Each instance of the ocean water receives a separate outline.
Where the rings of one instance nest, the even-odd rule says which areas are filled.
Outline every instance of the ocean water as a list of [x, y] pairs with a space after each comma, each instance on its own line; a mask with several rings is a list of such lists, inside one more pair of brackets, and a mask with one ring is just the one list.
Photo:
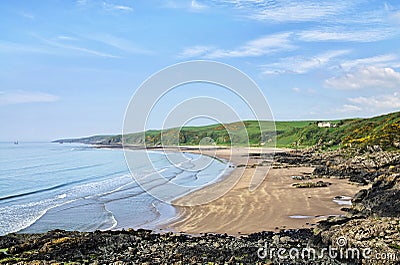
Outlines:
[[[168, 157], [163, 153], [154, 151], [148, 153], [152, 164], [151, 168], [147, 163], [140, 164], [140, 159], [145, 151], [129, 151], [130, 159], [138, 158], [134, 168], [129, 171], [125, 159], [123, 151], [118, 149], [96, 149], [85, 145], [75, 144], [29, 143], [21, 143], [17, 145], [10, 143], [0, 143], [0, 235], [14, 232], [35, 233], [58, 229], [86, 231], [131, 228], [140, 228], [157, 229], [162, 224], [175, 217], [176, 213], [175, 208], [168, 203], [185, 194], [216, 181], [229, 170], [228, 164], [211, 158], [192, 154], [185, 154], [185, 159], [178, 166], [170, 160], [179, 161], [181, 154], [169, 152]], [[155, 182], [146, 186], [168, 194], [168, 199], [164, 202], [157, 200], [146, 192], [137, 184], [132, 176], [142, 179], [151, 181], [156, 174], [161, 174], [165, 180], [183, 185], [185, 189], [163, 191], [163, 182]], [[205, 164], [206, 159], [210, 160], [208, 166], [197, 170], [191, 170], [196, 167], [196, 163]]]

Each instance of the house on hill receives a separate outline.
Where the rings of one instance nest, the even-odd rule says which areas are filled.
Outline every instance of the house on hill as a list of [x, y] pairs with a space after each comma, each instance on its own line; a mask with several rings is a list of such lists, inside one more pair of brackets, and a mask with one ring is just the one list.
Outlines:
[[324, 128], [337, 127], [335, 126], [330, 122], [318, 122], [317, 125], [319, 128]]

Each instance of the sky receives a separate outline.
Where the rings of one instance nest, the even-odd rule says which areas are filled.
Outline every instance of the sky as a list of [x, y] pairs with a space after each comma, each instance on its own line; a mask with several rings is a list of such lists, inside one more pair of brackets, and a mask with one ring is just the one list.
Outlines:
[[[399, 1], [357, 0], [352, 1], [338, 0], [170, 0], [83, 0], [71, 1], [53, 0], [31, 1], [0, 1], [0, 141], [34, 141], [102, 134], [121, 133], [125, 111], [133, 94], [149, 76], [170, 65], [190, 60], [211, 60], [231, 65], [244, 72], [257, 83], [267, 100], [276, 120], [337, 119], [352, 117], [368, 117], [400, 110], [400, 5]], [[180, 94], [190, 98], [201, 90], [198, 85], [182, 88]], [[215, 88], [205, 87], [203, 94], [224, 98], [231, 97]], [[185, 98], [171, 95], [159, 109], [167, 109]]]

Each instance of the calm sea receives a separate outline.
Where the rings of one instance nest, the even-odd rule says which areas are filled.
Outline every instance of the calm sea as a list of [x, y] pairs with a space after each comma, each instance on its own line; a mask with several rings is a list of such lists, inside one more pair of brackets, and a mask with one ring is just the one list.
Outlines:
[[[175, 217], [175, 209], [168, 203], [158, 201], [140, 188], [135, 181], [128, 169], [122, 150], [114, 149], [96, 149], [88, 146], [75, 144], [27, 143], [0, 143], [0, 235], [15, 232], [34, 233], [57, 229], [87, 231], [128, 228], [144, 228], [155, 229], [165, 222]], [[187, 186], [186, 190], [179, 189], [179, 192], [167, 191], [170, 195], [170, 201], [187, 193], [215, 181], [228, 170], [228, 165], [214, 159], [210, 165], [203, 169], [196, 171], [190, 170], [197, 163], [204, 164], [203, 159], [211, 159], [192, 154], [184, 154], [188, 159], [177, 167], [171, 163], [171, 156], [178, 156], [174, 161], [180, 160], [178, 154], [170, 154], [167, 158], [163, 152], [149, 152], [153, 167], [144, 164], [136, 163], [137, 167], [132, 170], [132, 174], [143, 179], [153, 176], [157, 171], [167, 180]], [[141, 151], [131, 151], [130, 157], [141, 156]], [[158, 189], [163, 190], [162, 183], [156, 183]]]

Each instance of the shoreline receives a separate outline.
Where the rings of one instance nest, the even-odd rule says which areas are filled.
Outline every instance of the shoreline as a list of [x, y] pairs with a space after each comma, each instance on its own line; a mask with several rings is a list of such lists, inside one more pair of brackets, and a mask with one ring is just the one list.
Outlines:
[[[207, 146], [200, 149], [196, 146], [184, 146], [176, 147], [172, 146], [162, 147], [127, 146], [127, 150], [145, 150], [179, 152], [185, 152], [206, 155], [234, 165], [233, 171], [220, 177], [216, 182], [186, 194], [172, 201], [172, 205], [176, 211], [176, 216], [166, 220], [162, 220], [157, 223], [159, 231], [167, 231], [180, 232], [197, 235], [204, 233], [217, 233], [235, 235], [249, 234], [262, 231], [277, 231], [289, 229], [296, 229], [313, 228], [318, 222], [326, 219], [331, 216], [340, 216], [346, 214], [340, 209], [346, 206], [334, 201], [336, 196], [352, 197], [361, 189], [366, 187], [360, 187], [346, 179], [338, 179], [332, 178], [328, 179], [318, 178], [311, 180], [315, 182], [322, 179], [332, 184], [327, 187], [303, 189], [292, 187], [292, 184], [300, 182], [290, 178], [293, 176], [308, 176], [313, 172], [314, 167], [297, 166], [286, 168], [276, 168], [258, 165], [263, 158], [256, 155], [262, 151], [283, 152], [288, 153], [294, 150], [283, 148], [241, 147]], [[227, 189], [227, 185], [234, 187], [222, 197], [203, 205], [190, 206], [202, 200], [207, 200], [210, 195], [218, 193], [220, 189]], [[248, 191], [253, 174], [264, 179], [258, 188], [252, 192]], [[95, 145], [94, 148], [123, 148], [122, 145], [113, 145], [109, 146]]]
[[[331, 216], [341, 216], [346, 214], [341, 208], [348, 206], [348, 201], [343, 202], [334, 198], [338, 196], [350, 199], [361, 189], [369, 187], [359, 186], [347, 179], [325, 178], [313, 178], [311, 182], [325, 181], [330, 184], [326, 187], [302, 188], [292, 187], [294, 183], [308, 182], [291, 179], [292, 176], [309, 176], [315, 168], [310, 166], [293, 166], [285, 168], [275, 168], [262, 165], [262, 157], [258, 156], [261, 150], [290, 153], [291, 149], [274, 148], [274, 149], [251, 147], [206, 147], [200, 149], [194, 146], [187, 146], [175, 147], [152, 147], [147, 149], [159, 151], [184, 152], [207, 155], [234, 165], [233, 171], [220, 177], [216, 182], [191, 192], [173, 200], [172, 205], [176, 211], [176, 216], [158, 223], [160, 231], [167, 231], [180, 232], [197, 235], [204, 233], [215, 233], [235, 235], [249, 234], [264, 231], [277, 231], [289, 229], [296, 229], [313, 228], [318, 222], [326, 219]], [[218, 193], [221, 188], [226, 189], [229, 185], [234, 187], [222, 197], [203, 205], [189, 206], [206, 199], [212, 194]], [[249, 192], [249, 185], [254, 174], [265, 178], [254, 192]], [[133, 150], [142, 150], [147, 148], [136, 146], [127, 148]]]
[[[138, 229], [144, 228], [145, 229], [151, 229], [160, 233], [169, 232], [178, 232], [168, 226], [181, 218], [178, 207], [172, 203], [165, 203], [169, 206], [174, 209], [174, 216], [170, 216], [166, 218], [159, 218], [151, 222], [154, 227], [138, 227]], [[180, 153], [187, 153], [192, 154], [199, 155], [201, 154], [197, 147], [188, 146], [174, 147], [176, 146], [158, 147], [130, 146], [128, 145], [124, 148], [131, 151], [141, 151], [146, 150], [163, 153], [167, 152]], [[203, 154], [217, 161], [227, 165], [228, 172], [224, 172], [216, 179], [211, 183], [204, 187], [199, 187], [179, 196], [172, 200], [172, 202], [189, 195], [194, 192], [201, 190], [210, 185], [220, 182], [229, 177], [232, 172], [234, 167], [228, 158], [218, 157], [214, 155], [210, 154]], [[104, 149], [124, 149], [123, 145], [117, 144], [110, 145], [92, 145], [93, 148]], [[217, 147], [211, 146], [203, 149], [203, 150], [226, 149], [226, 147], [219, 146]], [[155, 207], [157, 212], [161, 209]], [[127, 227], [124, 229], [130, 229], [133, 227]], [[118, 231], [118, 229], [112, 231]]]
[[[156, 221], [156, 230], [161, 231], [183, 232], [196, 235], [204, 233], [227, 233], [233, 235], [248, 234], [263, 231], [276, 231], [290, 229], [312, 228], [320, 221], [324, 220], [330, 216], [340, 216], [346, 214], [340, 209], [349, 205], [335, 201], [335, 197], [340, 196], [351, 198], [362, 188], [346, 179], [322, 179], [332, 184], [327, 187], [317, 188], [296, 188], [291, 185], [300, 181], [291, 179], [291, 176], [309, 176], [313, 171], [315, 167], [293, 166], [285, 168], [275, 168], [261, 165], [262, 159], [259, 155], [262, 150], [266, 151], [290, 153], [293, 149], [253, 147], [240, 147], [206, 146], [200, 149], [196, 146], [180, 146], [154, 147], [111, 145], [93, 145], [93, 148], [119, 149], [124, 148], [128, 150], [146, 150], [170, 152], [183, 152], [206, 155], [229, 164], [233, 164], [233, 170], [220, 176], [216, 181], [206, 186], [192, 191], [173, 200], [171, 205], [176, 211], [174, 217]], [[228, 189], [227, 186], [233, 186], [222, 198], [216, 198], [209, 203], [203, 205], [189, 206], [205, 200], [210, 200], [210, 194], [217, 194], [221, 189]], [[249, 191], [249, 185], [256, 170], [264, 179], [258, 188], [252, 192]], [[323, 178], [317, 178], [311, 181], [315, 182]]]
[[[352, 197], [361, 189], [366, 187], [361, 187], [344, 179], [323, 179], [332, 184], [327, 187], [302, 189], [293, 187], [292, 184], [299, 182], [290, 177], [300, 175], [307, 176], [313, 172], [314, 167], [308, 167], [270, 168], [258, 165], [261, 159], [251, 155], [248, 162], [245, 166], [243, 156], [258, 153], [262, 148], [250, 148], [236, 147], [232, 150], [233, 154], [229, 161], [229, 148], [219, 148], [215, 150], [202, 150], [203, 155], [215, 151], [215, 156], [227, 160], [235, 165], [235, 170], [217, 182], [190, 193], [173, 201], [174, 208], [176, 206], [178, 217], [166, 225], [163, 229], [192, 234], [213, 233], [227, 233], [233, 235], [248, 234], [263, 231], [276, 231], [290, 229], [312, 228], [319, 221], [325, 220], [328, 216], [338, 216], [346, 214], [340, 209], [346, 206], [333, 200], [338, 196]], [[238, 174], [242, 175], [236, 184], [223, 196], [205, 205], [189, 206], [182, 206], [182, 204], [191, 204], [218, 191], [223, 185], [231, 184], [229, 179]], [[266, 174], [265, 178], [257, 189], [250, 193], [248, 188], [253, 174], [257, 174], [256, 170], [259, 170], [258, 174]], [[288, 152], [291, 150], [275, 149], [274, 151]], [[320, 180], [323, 178], [315, 178], [313, 182]], [[201, 151], [189, 150], [196, 153]]]

